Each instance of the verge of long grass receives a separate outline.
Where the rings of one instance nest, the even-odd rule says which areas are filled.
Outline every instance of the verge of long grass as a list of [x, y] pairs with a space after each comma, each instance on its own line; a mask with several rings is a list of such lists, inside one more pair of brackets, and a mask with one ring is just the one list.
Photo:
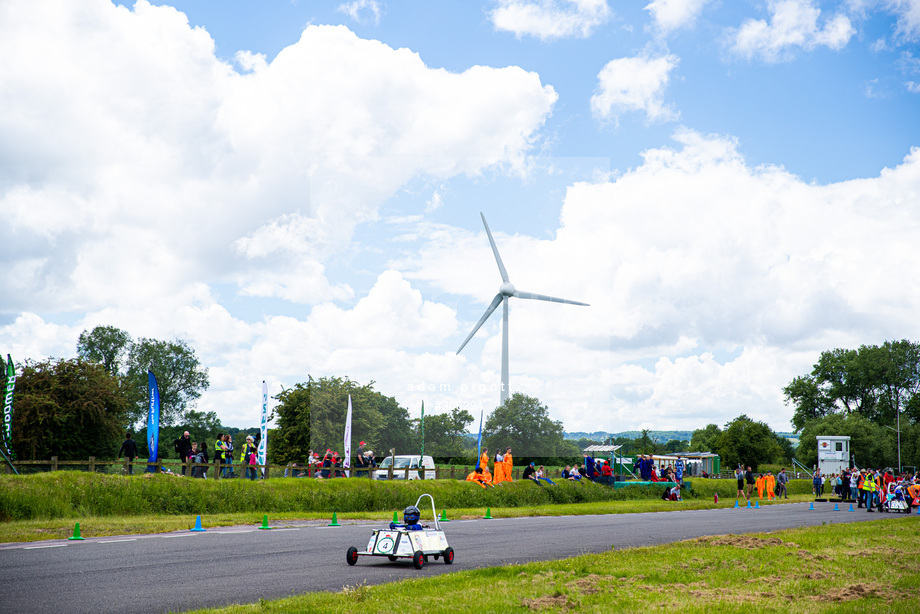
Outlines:
[[271, 612], [377, 613], [408, 612], [440, 613], [593, 612], [781, 613], [868, 612], [912, 613], [920, 610], [920, 548], [920, 518], [907, 517], [869, 522], [796, 529], [765, 534], [712, 536], [662, 546], [615, 551], [561, 560], [468, 571], [374, 586], [348, 586], [335, 593], [311, 593], [279, 600], [200, 611], [195, 614], [245, 614]]

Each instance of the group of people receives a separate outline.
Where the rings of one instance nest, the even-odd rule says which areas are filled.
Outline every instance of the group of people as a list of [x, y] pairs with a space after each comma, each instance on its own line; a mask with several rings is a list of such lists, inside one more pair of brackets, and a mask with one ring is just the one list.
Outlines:
[[686, 463], [682, 457], [678, 456], [672, 465], [665, 465], [661, 467], [660, 473], [657, 471], [654, 459], [651, 455], [638, 455], [632, 471], [639, 474], [640, 478], [644, 481], [659, 482], [673, 482], [679, 485], [683, 486], [683, 477], [686, 470]]
[[[192, 463], [192, 477], [206, 479], [208, 466], [211, 462], [208, 450], [208, 446], [205, 441], [197, 442], [192, 441], [189, 432], [185, 431], [181, 437], [174, 441], [174, 448], [183, 464]], [[218, 433], [214, 446], [215, 463], [219, 461], [221, 468], [221, 478], [227, 478], [237, 477], [234, 469], [235, 451], [231, 434]], [[240, 449], [239, 464], [245, 467], [245, 477], [255, 481], [257, 475], [256, 466], [258, 462], [257, 458], [258, 440], [249, 434]]]
[[374, 470], [377, 465], [372, 450], [364, 451], [365, 442], [361, 440], [355, 459], [355, 466], [345, 466], [345, 455], [328, 448], [322, 458], [311, 449], [307, 453], [308, 461], [304, 464], [291, 463], [285, 471], [285, 477], [314, 477], [318, 479], [327, 479], [347, 477], [346, 472], [352, 473], [356, 477], [374, 477]]
[[824, 477], [818, 469], [813, 476], [813, 493], [817, 497], [823, 494], [825, 487], [829, 484], [834, 494], [842, 500], [852, 499], [856, 501], [859, 508], [865, 507], [869, 513], [880, 508], [888, 496], [904, 500], [909, 508], [920, 504], [920, 475], [909, 476], [905, 475], [898, 477], [892, 469], [861, 469], [853, 468]]
[[751, 466], [744, 467], [739, 465], [735, 471], [737, 491], [737, 498], [750, 501], [753, 495], [753, 490], [757, 490], [758, 498], [763, 500], [765, 496], [769, 500], [784, 498], [788, 500], [788, 492], [787, 485], [789, 481], [785, 468], [781, 468], [780, 472], [774, 476], [771, 470], [754, 476]]
[[493, 463], [494, 474], [489, 469], [489, 465], [490, 457], [488, 452], [488, 448], [483, 448], [481, 455], [474, 471], [469, 474], [465, 480], [478, 483], [484, 488], [492, 487], [502, 482], [509, 482], [513, 481], [512, 475], [513, 467], [513, 459], [512, 450], [509, 446], [503, 454], [500, 450], [495, 455]]

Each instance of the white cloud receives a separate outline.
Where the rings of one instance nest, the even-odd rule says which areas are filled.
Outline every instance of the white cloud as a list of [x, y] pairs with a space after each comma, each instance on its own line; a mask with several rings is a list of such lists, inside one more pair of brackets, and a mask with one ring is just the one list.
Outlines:
[[375, 0], [354, 0], [354, 1], [341, 4], [337, 10], [348, 15], [356, 22], [361, 23], [372, 21], [375, 25], [379, 25], [382, 12], [380, 3]]
[[597, 93], [591, 97], [591, 108], [595, 117], [606, 120], [617, 120], [620, 115], [633, 111], [644, 112], [649, 121], [663, 121], [676, 120], [680, 115], [664, 102], [664, 91], [670, 80], [670, 74], [677, 66], [680, 60], [674, 55], [670, 54], [665, 56], [650, 58], [641, 56], [615, 59], [607, 63], [598, 74], [598, 84]]
[[797, 49], [810, 51], [822, 46], [838, 51], [844, 47], [856, 32], [847, 16], [839, 14], [825, 20], [819, 25], [821, 10], [815, 6], [812, 0], [769, 0], [767, 4], [770, 15], [770, 21], [750, 19], [744, 22], [740, 28], [731, 32], [731, 51], [749, 59], [757, 57], [767, 62], [776, 62], [791, 59]]
[[887, 0], [886, 5], [889, 11], [897, 16], [897, 25], [895, 34], [906, 41], [917, 41], [920, 36], [920, 0]]
[[607, 22], [613, 16], [606, 0], [498, 0], [498, 6], [488, 14], [496, 30], [512, 32], [519, 38], [525, 35], [533, 36], [542, 40], [547, 40], [576, 37], [585, 38], [589, 37], [597, 27]]
[[666, 34], [679, 29], [692, 27], [709, 0], [654, 0], [644, 8], [649, 11], [658, 29]]

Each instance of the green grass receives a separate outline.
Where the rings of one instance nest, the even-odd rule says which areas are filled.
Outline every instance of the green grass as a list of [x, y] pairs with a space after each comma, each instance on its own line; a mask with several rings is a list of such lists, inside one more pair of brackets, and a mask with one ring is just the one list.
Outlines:
[[[706, 537], [657, 547], [622, 550], [561, 560], [476, 570], [374, 586], [356, 585], [334, 593], [312, 593], [278, 600], [211, 610], [199, 610], [197, 614], [224, 613], [230, 614], [322, 612], [326, 614], [359, 612], [365, 614], [401, 612], [440, 613], [593, 612], [746, 613], [863, 613], [870, 612], [912, 613], [920, 610], [920, 547], [920, 519], [912, 517], [799, 529], [756, 535]], [[405, 571], [410, 579], [415, 571]], [[457, 553], [459, 557], [476, 553]]]

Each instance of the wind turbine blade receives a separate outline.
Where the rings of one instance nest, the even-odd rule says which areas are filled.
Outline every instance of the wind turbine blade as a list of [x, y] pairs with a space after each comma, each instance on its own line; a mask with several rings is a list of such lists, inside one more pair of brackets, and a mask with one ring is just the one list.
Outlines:
[[504, 297], [499, 293], [494, 298], [490, 305], [468, 336], [463, 342], [455, 354], [459, 354], [465, 346], [472, 338], [483, 324], [501, 303]]
[[584, 306], [590, 306], [589, 304], [565, 299], [558, 298], [540, 294], [516, 290], [513, 294], [514, 297], [518, 298], [540, 300], [551, 302], [569, 304]]
[[491, 247], [499, 269], [503, 282], [509, 282], [509, 277], [504, 266], [491, 232], [484, 216], [481, 212], [481, 215], [488, 237]]

